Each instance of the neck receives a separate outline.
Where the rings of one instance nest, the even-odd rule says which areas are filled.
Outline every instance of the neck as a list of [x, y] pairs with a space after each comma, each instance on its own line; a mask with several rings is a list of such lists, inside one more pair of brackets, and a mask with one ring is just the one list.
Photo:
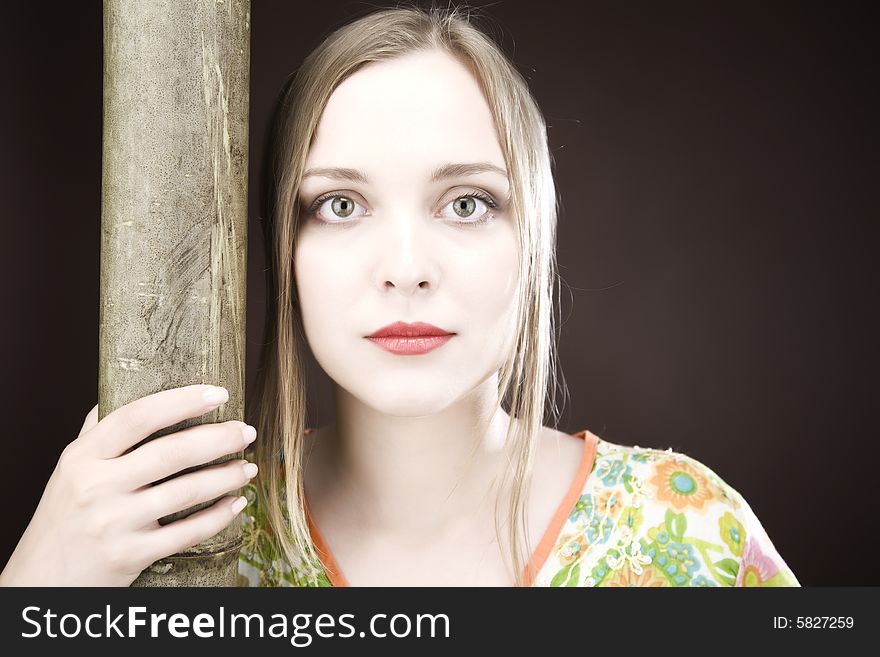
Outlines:
[[322, 439], [327, 481], [323, 482], [335, 500], [343, 500], [350, 513], [371, 530], [404, 536], [423, 535], [428, 529], [433, 535], [461, 524], [463, 518], [471, 517], [495, 499], [499, 477], [506, 459], [504, 444], [510, 416], [497, 404], [497, 376], [493, 376], [455, 404], [435, 414], [412, 417], [388, 415], [370, 407], [337, 386], [335, 390], [337, 423], [330, 426]]

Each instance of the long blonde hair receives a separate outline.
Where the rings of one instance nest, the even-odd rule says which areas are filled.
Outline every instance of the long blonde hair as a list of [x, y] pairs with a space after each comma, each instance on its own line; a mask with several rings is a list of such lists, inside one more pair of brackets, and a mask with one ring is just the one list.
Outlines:
[[[548, 401], [554, 427], [560, 415], [556, 403], [556, 358], [553, 289], [557, 276], [555, 250], [558, 205], [544, 119], [524, 80], [496, 43], [482, 30], [473, 25], [472, 8], [425, 9], [410, 5], [374, 11], [334, 31], [307, 57], [282, 94], [276, 117], [272, 186], [266, 229], [267, 263], [266, 331], [256, 392], [249, 400], [250, 416], [261, 437], [255, 444], [255, 455], [261, 474], [256, 483], [274, 535], [285, 557], [316, 577], [322, 565], [309, 532], [304, 502], [303, 447], [306, 424], [306, 386], [303, 354], [307, 353], [295, 284], [293, 260], [300, 216], [299, 189], [305, 164], [322, 113], [335, 87], [365, 65], [419, 51], [439, 49], [456, 57], [472, 71], [482, 90], [494, 118], [511, 186], [510, 210], [516, 219], [520, 250], [517, 332], [511, 351], [499, 372], [498, 400], [518, 422], [509, 422], [506, 440], [511, 455], [504, 482], [512, 482], [507, 526], [510, 549], [508, 560], [516, 586], [525, 583], [520, 577], [528, 564], [527, 581], [532, 579], [526, 505], [538, 439], [541, 434]], [[496, 500], [496, 534], [500, 537]]]

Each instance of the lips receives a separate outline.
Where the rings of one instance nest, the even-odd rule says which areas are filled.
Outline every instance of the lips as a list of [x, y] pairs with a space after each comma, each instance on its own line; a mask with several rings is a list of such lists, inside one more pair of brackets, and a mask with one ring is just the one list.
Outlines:
[[427, 323], [419, 322], [410, 324], [403, 322], [396, 322], [379, 329], [368, 336], [371, 338], [380, 338], [399, 337], [408, 338], [445, 336], [452, 335], [452, 333]]
[[403, 322], [397, 322], [380, 329], [366, 337], [373, 343], [389, 352], [399, 355], [418, 355], [427, 353], [441, 346], [450, 340], [455, 334], [426, 323], [419, 322], [411, 324]]

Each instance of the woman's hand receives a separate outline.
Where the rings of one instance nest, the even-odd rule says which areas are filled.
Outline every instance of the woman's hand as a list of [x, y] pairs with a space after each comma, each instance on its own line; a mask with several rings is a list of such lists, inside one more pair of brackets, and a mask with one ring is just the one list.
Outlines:
[[[116, 409], [99, 422], [97, 404], [88, 414], [78, 437], [64, 449], [31, 521], [0, 576], [0, 586], [129, 586], [151, 563], [205, 541], [227, 527], [244, 505], [234, 505], [240, 496], [229, 495], [183, 519], [161, 526], [157, 519], [216, 498], [244, 486], [256, 473], [256, 465], [237, 459], [191, 472], [152, 487], [153, 482], [244, 449], [255, 438], [256, 430], [240, 421], [196, 425], [158, 438], [126, 452], [152, 434], [164, 428], [211, 411], [229, 398], [225, 389], [207, 385], [192, 385], [148, 395]], [[208, 390], [223, 394], [209, 402], [203, 396]]]

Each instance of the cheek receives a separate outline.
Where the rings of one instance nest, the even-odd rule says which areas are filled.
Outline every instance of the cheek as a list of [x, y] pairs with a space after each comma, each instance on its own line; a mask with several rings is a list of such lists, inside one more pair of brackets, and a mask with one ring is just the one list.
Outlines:
[[518, 248], [515, 235], [506, 232], [481, 249], [463, 254], [456, 266], [457, 294], [469, 318], [485, 330], [492, 324], [498, 330], [503, 330], [514, 307], [518, 278]]
[[309, 337], [318, 336], [329, 326], [333, 326], [332, 317], [341, 322], [339, 308], [346, 305], [352, 292], [350, 288], [352, 277], [351, 273], [346, 271], [347, 264], [345, 259], [331, 257], [327, 249], [323, 247], [320, 240], [302, 236], [297, 244], [294, 256], [294, 275], [303, 318], [304, 328]]
[[302, 327], [306, 342], [315, 360], [331, 379], [343, 383], [354, 373], [364, 368], [351, 367], [357, 354], [350, 349], [352, 338], [356, 333], [356, 315], [351, 312], [356, 303], [356, 294], [352, 283], [356, 278], [352, 263], [334, 253], [334, 249], [317, 235], [300, 235], [294, 255], [294, 271], [301, 313]]

